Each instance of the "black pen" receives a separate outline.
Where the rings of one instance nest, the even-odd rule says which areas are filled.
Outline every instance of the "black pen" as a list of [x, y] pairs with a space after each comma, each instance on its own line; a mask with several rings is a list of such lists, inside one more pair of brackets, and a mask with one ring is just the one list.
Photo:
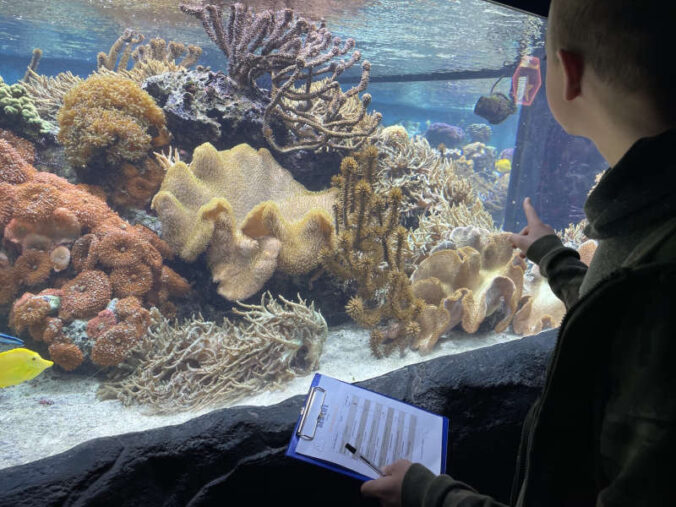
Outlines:
[[357, 452], [356, 448], [348, 443], [346, 443], [345, 448], [364, 462], [372, 469], [381, 476], [386, 475], [380, 469], [373, 464], [365, 457], [360, 453]]

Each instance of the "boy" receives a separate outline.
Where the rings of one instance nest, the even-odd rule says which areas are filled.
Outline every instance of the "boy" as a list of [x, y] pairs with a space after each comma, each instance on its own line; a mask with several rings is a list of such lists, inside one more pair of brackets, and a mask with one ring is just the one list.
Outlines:
[[[676, 3], [659, 0], [552, 0], [546, 46], [547, 60], [546, 93], [552, 114], [568, 133], [590, 138], [611, 166], [589, 197], [584, 207], [589, 223], [585, 234], [599, 242], [596, 254], [588, 270], [574, 250], [563, 246], [550, 227], [542, 223], [528, 199], [523, 202], [528, 225], [511, 239], [515, 247], [538, 265], [555, 293], [567, 307], [543, 392], [525, 420], [510, 505], [525, 506], [638, 506], [676, 505], [676, 158], [676, 99], [670, 88], [675, 85], [673, 27], [676, 22]], [[385, 468], [386, 477], [363, 483], [362, 494], [378, 498], [383, 506], [497, 506], [502, 504], [445, 475], [436, 476], [420, 465], [401, 460]]]

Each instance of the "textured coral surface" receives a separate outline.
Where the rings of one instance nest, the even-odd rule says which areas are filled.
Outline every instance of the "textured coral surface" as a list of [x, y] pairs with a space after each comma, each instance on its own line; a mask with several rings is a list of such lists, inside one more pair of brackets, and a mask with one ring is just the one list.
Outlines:
[[228, 299], [243, 299], [256, 293], [276, 269], [291, 274], [307, 273], [318, 266], [320, 249], [331, 245], [333, 238], [332, 206], [335, 199], [335, 191], [311, 192], [294, 180], [290, 173], [280, 166], [266, 149], [255, 150], [244, 143], [229, 150], [219, 152], [206, 142], [195, 150], [191, 164], [161, 159], [167, 170], [163, 184], [151, 203], [163, 224], [163, 237], [184, 260], [193, 261], [204, 251], [215, 281], [219, 282], [219, 293]]

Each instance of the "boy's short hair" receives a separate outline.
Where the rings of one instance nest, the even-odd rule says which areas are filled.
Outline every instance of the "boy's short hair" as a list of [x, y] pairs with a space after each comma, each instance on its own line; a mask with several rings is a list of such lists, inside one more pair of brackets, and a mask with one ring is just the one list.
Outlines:
[[603, 81], [620, 89], [632, 92], [644, 91], [655, 97], [658, 106], [671, 107], [669, 117], [675, 117], [673, 93], [671, 89], [675, 86], [676, 26], [676, 2], [672, 0], [552, 0], [553, 18], [548, 28], [553, 50], [564, 49], [579, 53]]

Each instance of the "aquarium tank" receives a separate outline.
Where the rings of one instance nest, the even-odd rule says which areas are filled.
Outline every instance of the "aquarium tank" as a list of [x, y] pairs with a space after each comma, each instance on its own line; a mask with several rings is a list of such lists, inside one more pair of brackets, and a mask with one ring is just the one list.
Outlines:
[[588, 140], [567, 136], [550, 115], [545, 94], [544, 18], [485, 0], [255, 0], [239, 3], [222, 0], [112, 0], [0, 1], [0, 422], [0, 469], [59, 453], [89, 439], [180, 423], [218, 408], [240, 405], [270, 405], [307, 390], [316, 371], [350, 382], [365, 380], [414, 363], [529, 336], [559, 325], [565, 309], [534, 266], [513, 249], [508, 233], [524, 228], [522, 200], [529, 196], [542, 218], [589, 262], [596, 247], [583, 233], [584, 199], [607, 164]]

